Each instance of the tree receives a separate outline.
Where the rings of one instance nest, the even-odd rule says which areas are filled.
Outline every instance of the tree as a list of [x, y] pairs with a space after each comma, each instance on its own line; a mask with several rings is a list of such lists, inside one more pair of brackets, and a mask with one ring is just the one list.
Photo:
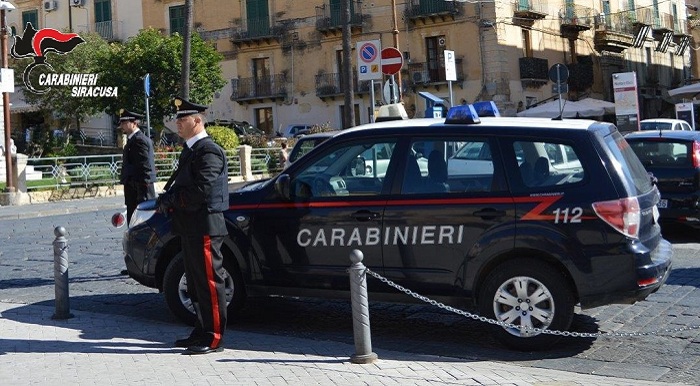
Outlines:
[[[179, 34], [167, 36], [152, 28], [143, 30], [123, 44], [112, 44], [109, 59], [104, 62], [100, 71], [101, 77], [106, 84], [119, 86], [119, 97], [106, 100], [105, 110], [112, 113], [122, 108], [143, 113], [145, 109], [143, 77], [146, 73], [151, 73], [151, 83], [150, 114], [152, 126], [158, 130], [164, 127], [163, 121], [174, 113], [173, 97], [181, 94], [181, 71], [183, 40]], [[198, 34], [194, 33], [191, 40], [190, 100], [196, 103], [205, 104], [211, 103], [214, 93], [223, 87], [225, 83], [219, 62], [224, 58], [212, 45], [202, 40]]]

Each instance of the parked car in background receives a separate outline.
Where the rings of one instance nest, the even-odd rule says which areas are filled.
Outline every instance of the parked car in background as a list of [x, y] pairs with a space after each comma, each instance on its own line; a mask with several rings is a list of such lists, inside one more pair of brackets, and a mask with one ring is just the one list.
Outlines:
[[310, 124], [291, 124], [277, 131], [277, 136], [287, 138], [296, 138], [302, 135], [308, 134], [310, 130], [314, 125]]
[[695, 227], [700, 228], [700, 132], [680, 130], [654, 131], [634, 132], [627, 134], [625, 138], [648, 172], [652, 174], [657, 180], [657, 186], [661, 194], [661, 198], [658, 204], [661, 220], [681, 223]]
[[673, 119], [657, 118], [655, 119], [647, 119], [640, 121], [640, 130], [644, 131], [649, 130], [678, 130], [693, 131], [692, 127], [685, 120]]
[[239, 138], [252, 135], [258, 135], [263, 136], [266, 134], [262, 131], [249, 123], [245, 121], [225, 120], [215, 120], [210, 122], [207, 122], [206, 126], [221, 126], [228, 127], [234, 130], [234, 131]]

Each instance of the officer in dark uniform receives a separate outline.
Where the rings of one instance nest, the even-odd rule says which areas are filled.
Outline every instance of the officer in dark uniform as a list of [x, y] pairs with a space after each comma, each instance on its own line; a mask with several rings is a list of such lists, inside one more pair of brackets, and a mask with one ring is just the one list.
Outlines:
[[139, 129], [138, 124], [143, 116], [123, 109], [120, 112], [120, 122], [119, 126], [128, 139], [123, 149], [123, 157], [120, 178], [120, 183], [124, 185], [124, 196], [127, 209], [127, 223], [129, 223], [136, 206], [143, 201], [155, 198], [154, 182], [156, 181], [156, 175], [154, 161], [154, 149], [152, 141]]
[[163, 194], [159, 196], [158, 205], [161, 212], [172, 217], [173, 233], [181, 236], [184, 262], [189, 294], [193, 302], [197, 317], [196, 325], [189, 337], [175, 341], [176, 347], [187, 347], [185, 354], [201, 354], [223, 351], [222, 340], [227, 320], [227, 308], [223, 272], [223, 257], [220, 251], [224, 236], [228, 233], [222, 212], [229, 206], [227, 163], [225, 152], [210, 138], [205, 130], [203, 113], [207, 107], [196, 104], [177, 97], [174, 102], [177, 109], [176, 122], [179, 136], [186, 141], [172, 183]]

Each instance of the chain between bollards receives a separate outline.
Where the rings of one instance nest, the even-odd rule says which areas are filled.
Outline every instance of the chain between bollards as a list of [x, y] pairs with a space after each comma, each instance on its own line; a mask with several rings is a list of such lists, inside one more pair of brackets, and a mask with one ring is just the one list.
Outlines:
[[66, 231], [64, 227], [59, 226], [54, 229], [54, 233], [56, 237], [53, 243], [54, 255], [55, 300], [55, 313], [51, 319], [66, 319], [74, 317], [70, 312], [69, 302], [68, 271], [67, 240], [65, 237]]
[[352, 264], [349, 269], [352, 311], [355, 352], [350, 358], [350, 362], [358, 364], [367, 364], [372, 363], [378, 359], [378, 355], [372, 352], [369, 312], [367, 291], [366, 268], [362, 263], [363, 257], [363, 253], [359, 250], [355, 249], [349, 255]]

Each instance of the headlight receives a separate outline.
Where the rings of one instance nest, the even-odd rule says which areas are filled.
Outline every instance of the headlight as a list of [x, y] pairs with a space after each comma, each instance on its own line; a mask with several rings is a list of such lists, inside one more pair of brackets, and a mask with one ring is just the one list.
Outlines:
[[132, 228], [148, 220], [155, 214], [155, 210], [148, 210], [136, 209], [132, 215], [131, 220], [129, 224], [129, 228]]

